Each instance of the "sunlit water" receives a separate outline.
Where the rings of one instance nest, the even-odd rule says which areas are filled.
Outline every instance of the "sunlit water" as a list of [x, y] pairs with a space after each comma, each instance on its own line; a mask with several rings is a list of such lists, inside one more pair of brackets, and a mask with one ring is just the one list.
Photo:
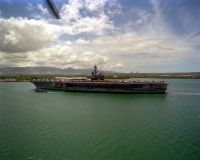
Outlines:
[[119, 94], [76, 93], [60, 92], [37, 93], [33, 91], [34, 87], [31, 83], [0, 83], [0, 160], [99, 160], [178, 160], [200, 160], [200, 80], [166, 80], [169, 83], [167, 95], [141, 95]]

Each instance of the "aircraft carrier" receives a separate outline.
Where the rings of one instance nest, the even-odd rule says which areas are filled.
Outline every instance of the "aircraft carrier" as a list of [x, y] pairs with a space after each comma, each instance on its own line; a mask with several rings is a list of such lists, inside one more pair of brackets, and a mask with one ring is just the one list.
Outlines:
[[167, 84], [163, 81], [141, 81], [135, 80], [137, 81], [131, 80], [132, 81], [126, 80], [106, 80], [104, 79], [104, 75], [102, 72], [98, 72], [97, 67], [96, 65], [95, 65], [91, 75], [91, 79], [62, 79], [58, 80], [38, 79], [33, 79], [31, 82], [36, 86], [36, 90], [38, 91], [53, 90], [58, 90], [76, 92], [92, 92], [113, 93], [133, 93], [131, 94], [137, 93], [158, 94], [163, 94], [166, 92], [167, 88]]

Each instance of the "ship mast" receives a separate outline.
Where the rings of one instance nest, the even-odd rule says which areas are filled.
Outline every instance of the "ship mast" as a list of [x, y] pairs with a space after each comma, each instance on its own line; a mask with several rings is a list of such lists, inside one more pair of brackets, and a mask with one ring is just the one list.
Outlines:
[[95, 76], [97, 76], [98, 71], [97, 70], [97, 65], [95, 63], [94, 67], [94, 71], [93, 71]]
[[100, 72], [100, 74], [97, 69], [97, 65], [95, 63], [94, 68], [92, 72], [91, 79], [92, 80], [104, 80], [104, 76], [103, 73]]

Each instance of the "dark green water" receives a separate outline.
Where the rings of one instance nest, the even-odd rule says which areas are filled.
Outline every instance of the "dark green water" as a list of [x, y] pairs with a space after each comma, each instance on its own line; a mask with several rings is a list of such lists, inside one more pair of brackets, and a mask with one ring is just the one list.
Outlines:
[[137, 95], [81, 93], [52, 92], [44, 93], [36, 93], [33, 91], [34, 87], [31, 83], [0, 83], [0, 160], [83, 160], [176, 160], [200, 160], [200, 80], [166, 80], [170, 84], [167, 95]]

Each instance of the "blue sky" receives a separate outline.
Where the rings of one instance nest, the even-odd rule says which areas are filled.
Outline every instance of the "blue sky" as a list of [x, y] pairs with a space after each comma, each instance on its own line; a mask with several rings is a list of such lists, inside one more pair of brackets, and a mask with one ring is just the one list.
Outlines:
[[11, 66], [49, 66], [65, 68], [65, 67], [84, 68], [89, 68], [96, 63], [103, 69], [107, 69], [128, 72], [169, 72], [200, 71], [200, 21], [199, 17], [200, 13], [200, 0], [100, 0], [56, 0], [54, 2], [60, 13], [61, 19], [57, 20], [51, 13], [44, 0], [0, 0], [0, 67]]

